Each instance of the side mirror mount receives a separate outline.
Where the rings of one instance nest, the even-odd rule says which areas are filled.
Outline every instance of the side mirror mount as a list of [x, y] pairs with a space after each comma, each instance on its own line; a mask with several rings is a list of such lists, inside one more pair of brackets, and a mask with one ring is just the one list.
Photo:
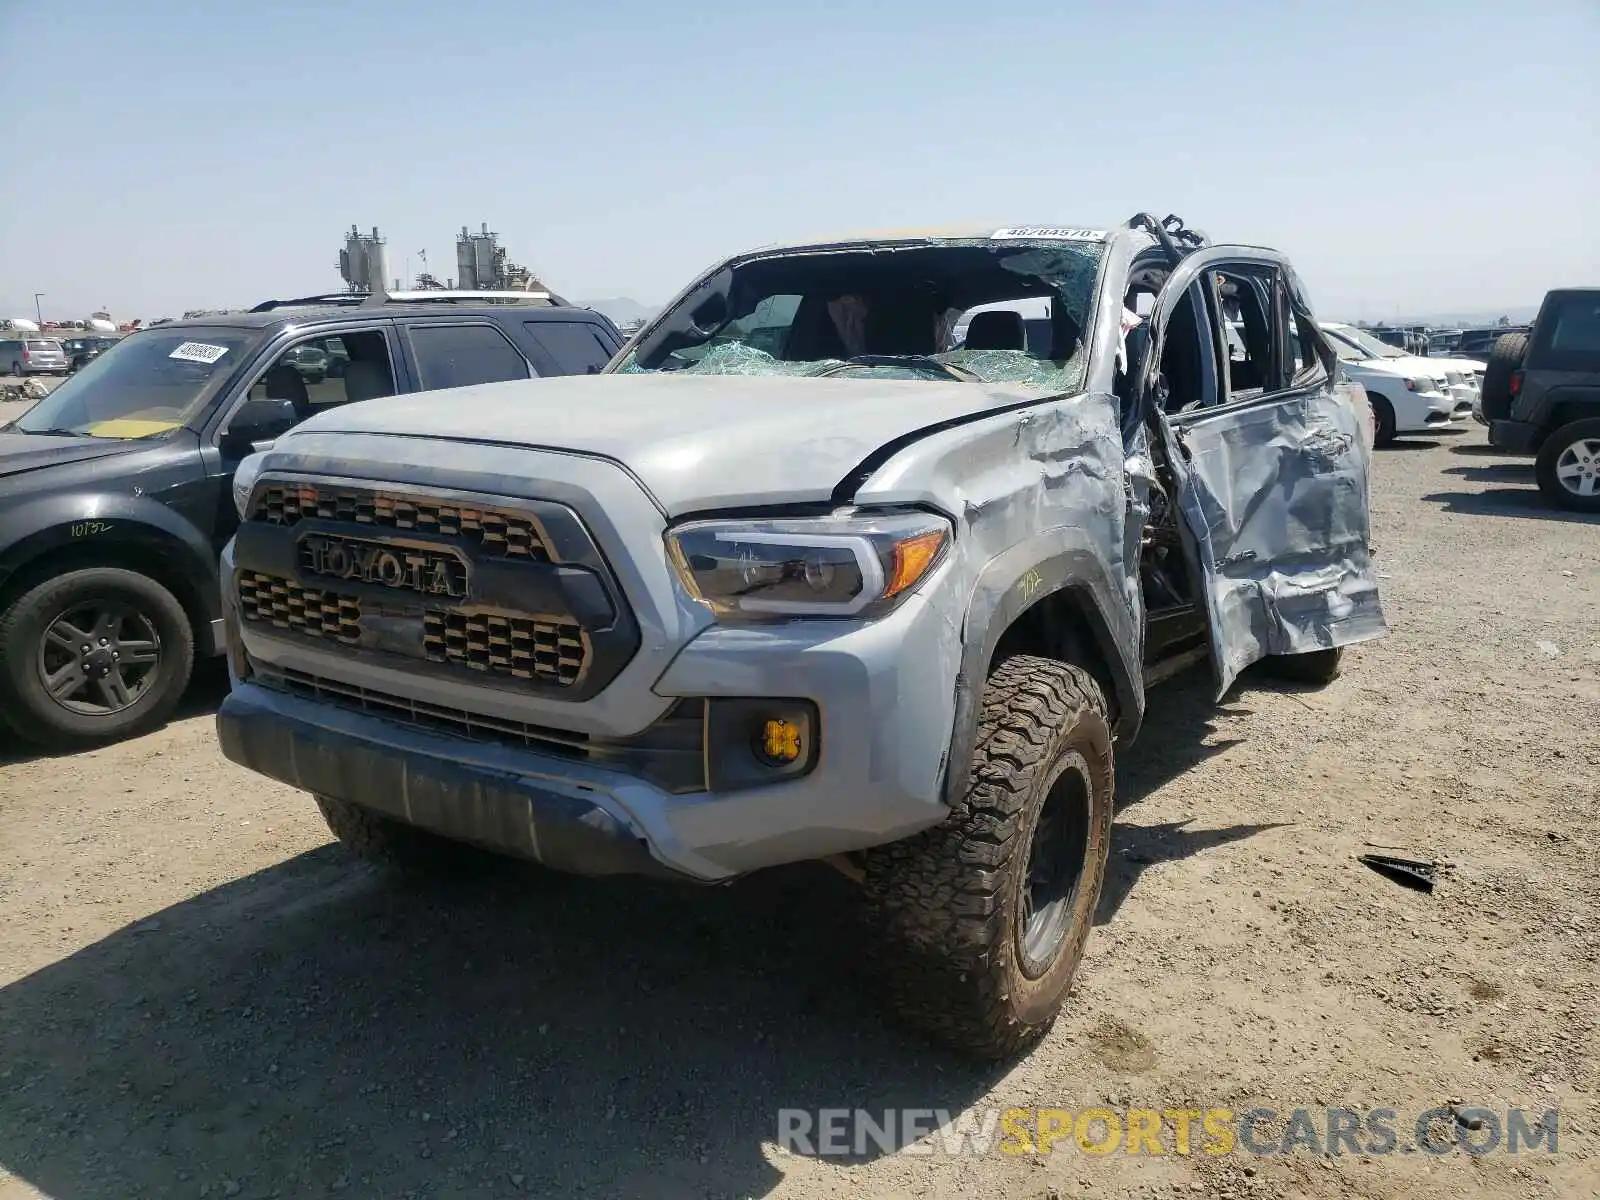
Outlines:
[[224, 446], [232, 452], [243, 455], [252, 452], [257, 443], [272, 441], [298, 424], [300, 419], [293, 403], [285, 398], [247, 399], [233, 415], [223, 439]]

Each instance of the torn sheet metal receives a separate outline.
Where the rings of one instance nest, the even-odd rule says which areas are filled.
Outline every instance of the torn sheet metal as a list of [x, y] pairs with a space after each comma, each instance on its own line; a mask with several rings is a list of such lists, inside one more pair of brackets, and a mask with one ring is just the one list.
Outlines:
[[1369, 545], [1370, 533], [1366, 489], [1368, 453], [1357, 413], [1340, 392], [1320, 390], [1307, 396], [1212, 414], [1202, 410], [1181, 415], [1172, 422], [1178, 453], [1171, 457], [1182, 469], [1178, 503], [1195, 541], [1206, 585], [1220, 695], [1246, 666], [1264, 657], [1338, 647], [1379, 637], [1386, 632]]
[[[861, 505], [918, 505], [949, 511], [959, 522], [952, 588], [971, 601], [962, 605], [966, 626], [950, 647], [950, 654], [983, 654], [985, 633], [995, 633], [1026, 608], [1067, 585], [1094, 610], [1110, 639], [1120, 710], [1135, 728], [1142, 709], [1143, 608], [1138, 571], [1140, 533], [1147, 500], [1141, 483], [1137, 502], [1131, 503], [1118, 399], [1103, 392], [1046, 401], [1021, 411], [996, 414], [930, 435], [903, 449], [859, 487], [854, 498]], [[985, 663], [964, 665], [968, 675], [981, 680]]]

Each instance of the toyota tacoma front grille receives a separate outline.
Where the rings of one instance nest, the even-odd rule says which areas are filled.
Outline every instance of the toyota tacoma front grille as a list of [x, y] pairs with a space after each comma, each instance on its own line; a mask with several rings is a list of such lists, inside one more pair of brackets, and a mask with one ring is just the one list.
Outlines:
[[310, 519], [342, 521], [367, 526], [463, 538], [482, 554], [515, 560], [551, 562], [550, 544], [539, 524], [529, 516], [492, 507], [411, 497], [387, 491], [310, 484], [270, 483], [256, 492], [249, 519], [286, 527]]
[[423, 644], [429, 661], [459, 664], [477, 670], [571, 686], [583, 675], [588, 657], [588, 641], [582, 629], [574, 623], [490, 614], [476, 614], [431, 610], [423, 615]]
[[352, 597], [337, 595], [320, 589], [304, 588], [289, 580], [251, 571], [241, 571], [238, 577], [239, 599], [241, 616], [248, 621], [263, 623], [309, 636], [333, 638], [338, 641], [353, 644], [359, 641], [360, 600]]

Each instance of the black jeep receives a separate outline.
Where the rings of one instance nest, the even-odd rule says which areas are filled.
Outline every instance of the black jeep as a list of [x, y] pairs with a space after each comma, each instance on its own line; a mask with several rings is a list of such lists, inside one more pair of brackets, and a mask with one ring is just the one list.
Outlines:
[[326, 296], [268, 302], [249, 312], [170, 322], [129, 336], [95, 358], [26, 413], [0, 429], [0, 723], [36, 743], [71, 747], [127, 735], [163, 721], [187, 685], [195, 655], [221, 653], [218, 553], [238, 525], [230, 481], [240, 459], [316, 412], [357, 400], [521, 378], [597, 372], [623, 342], [609, 319], [544, 293], [424, 293], [371, 296]]
[[1555, 505], [1582, 512], [1600, 512], [1600, 287], [1553, 290], [1546, 295], [1530, 333], [1508, 333], [1498, 340], [1489, 359], [1483, 383], [1482, 404], [1491, 444], [1506, 451], [1536, 457], [1536, 478], [1541, 491]]

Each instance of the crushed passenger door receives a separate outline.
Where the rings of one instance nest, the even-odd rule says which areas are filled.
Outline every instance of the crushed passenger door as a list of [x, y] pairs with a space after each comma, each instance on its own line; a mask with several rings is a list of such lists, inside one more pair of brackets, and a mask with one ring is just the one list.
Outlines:
[[[1262, 657], [1309, 652], [1381, 637], [1386, 632], [1369, 545], [1368, 479], [1370, 456], [1360, 417], [1323, 336], [1315, 333], [1315, 357], [1324, 366], [1320, 378], [1288, 378], [1286, 328], [1274, 320], [1270, 385], [1245, 391], [1236, 400], [1229, 385], [1224, 304], [1214, 285], [1219, 269], [1264, 274], [1277, 281], [1285, 312], [1298, 311], [1307, 323], [1311, 317], [1286, 260], [1266, 250], [1221, 246], [1195, 252], [1174, 269], [1155, 301], [1142, 392], [1173, 465], [1183, 535], [1201, 572], [1219, 697], [1245, 668]], [[1204, 285], [1210, 312], [1199, 323], [1221, 348], [1209, 404], [1164, 414], [1155, 402], [1155, 381], [1171, 312], [1197, 280]]]

